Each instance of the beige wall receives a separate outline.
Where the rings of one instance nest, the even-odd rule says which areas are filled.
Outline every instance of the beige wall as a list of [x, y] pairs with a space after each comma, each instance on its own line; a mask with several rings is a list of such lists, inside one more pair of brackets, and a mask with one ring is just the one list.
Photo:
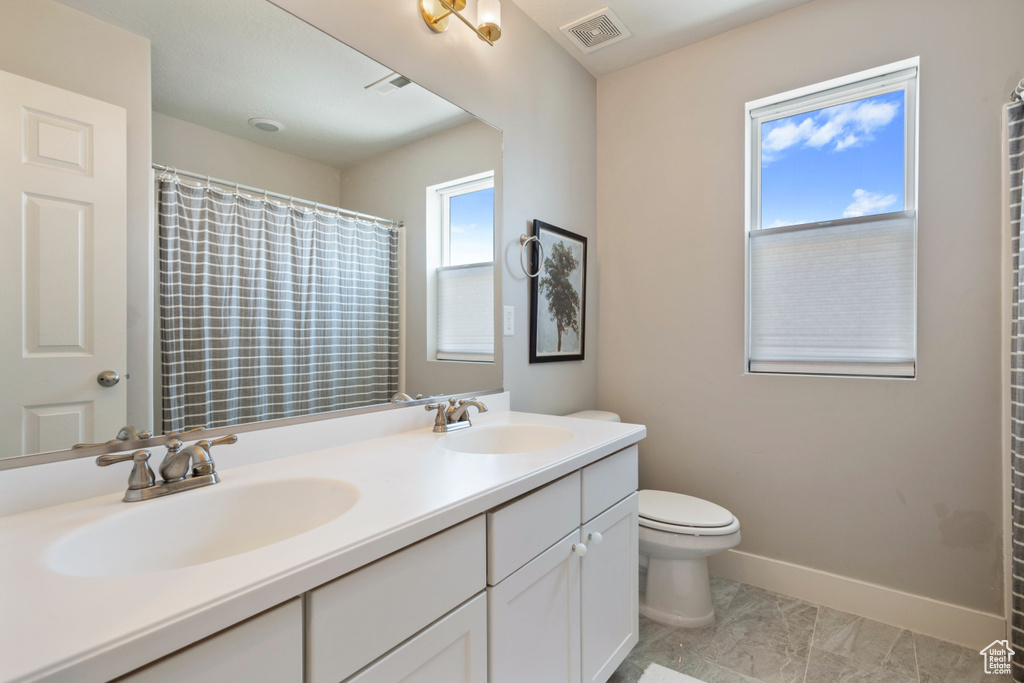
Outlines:
[[596, 405], [598, 348], [596, 290], [597, 259], [592, 256], [589, 264], [586, 361], [532, 365], [528, 364], [528, 282], [519, 265], [519, 239], [534, 217], [592, 238], [596, 236], [596, 84], [594, 78], [510, 1], [502, 2], [503, 33], [493, 49], [456, 21], [446, 34], [434, 34], [407, 2], [339, 3], [335, 0], [274, 0], [278, 4], [502, 130], [504, 150], [503, 161], [502, 262], [503, 304], [516, 306], [516, 336], [503, 339], [504, 388], [511, 390], [513, 409], [561, 413]]
[[336, 206], [339, 202], [340, 170], [315, 161], [264, 146], [153, 111], [152, 120], [152, 145], [154, 162], [288, 195]]
[[[988, 612], [1001, 613], [1001, 316], [1001, 106], [1024, 66], [1024, 4], [1013, 0], [974, 2], [923, 0], [820, 0], [598, 80], [598, 182], [601, 271], [599, 403], [649, 427], [640, 462], [642, 486], [695, 494], [729, 507], [743, 523], [741, 550]], [[920, 54], [919, 375], [912, 381], [744, 375], [744, 102]]]
[[[149, 225], [150, 203], [150, 46], [148, 40], [49, 0], [0, 0], [0, 69], [126, 108], [127, 117], [128, 156], [127, 215], [127, 274], [130, 282], [147, 283], [152, 252]], [[117, 370], [134, 375], [128, 384], [129, 422], [145, 426], [151, 424], [152, 398], [145, 380], [151, 368], [152, 332], [152, 290], [145, 286], [135, 286], [128, 289], [128, 367]]]
[[[419, 392], [425, 396], [500, 388], [502, 381], [500, 329], [496, 331], [496, 357], [499, 362], [491, 364], [441, 362], [427, 358], [427, 292], [426, 187], [484, 172], [495, 171], [495, 188], [496, 234], [500, 235], [502, 171], [502, 137], [500, 132], [483, 122], [473, 122], [376, 156], [367, 161], [342, 170], [341, 204], [352, 210], [404, 221], [403, 233], [405, 258], [403, 276], [404, 386], [400, 389], [414, 395]], [[500, 307], [500, 287], [496, 293]]]

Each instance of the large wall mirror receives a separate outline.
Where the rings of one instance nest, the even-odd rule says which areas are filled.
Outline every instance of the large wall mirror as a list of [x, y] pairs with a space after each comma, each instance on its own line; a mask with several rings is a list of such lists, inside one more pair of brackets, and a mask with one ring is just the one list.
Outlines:
[[[0, 190], [0, 224], [7, 250], [0, 296], [6, 331], [0, 338], [0, 362], [8, 375], [0, 414], [0, 469], [91, 454], [166, 433], [268, 423], [438, 396], [498, 390], [503, 384], [497, 316], [501, 279], [494, 266], [500, 241], [502, 136], [499, 130], [264, 0], [12, 0], [4, 22], [23, 40], [0, 48]], [[138, 77], [109, 77], [137, 65]]]

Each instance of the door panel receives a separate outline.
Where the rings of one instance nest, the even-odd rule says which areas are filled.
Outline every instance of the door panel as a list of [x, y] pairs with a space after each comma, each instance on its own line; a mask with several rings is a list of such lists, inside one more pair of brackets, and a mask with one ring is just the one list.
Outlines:
[[104, 369], [126, 375], [126, 114], [119, 107], [5, 72], [0, 74], [0, 203], [0, 235], [6, 248], [0, 250], [0, 313], [4, 320], [22, 322], [0, 330], [0, 365], [7, 385], [18, 390], [5, 392], [0, 405], [0, 428], [7, 434], [21, 433], [20, 444], [6, 443], [0, 457], [62, 449], [77, 443], [114, 439], [126, 416], [126, 382], [102, 388], [95, 379]]
[[579, 528], [495, 586], [488, 588], [489, 658], [490, 683], [578, 683], [580, 679], [580, 606], [579, 575], [580, 559], [572, 550], [573, 544], [579, 543]]
[[[638, 640], [638, 494], [634, 493], [583, 526], [583, 538], [588, 550], [581, 563], [582, 617], [581, 622], [583, 680], [588, 683], [604, 683], [626, 657]], [[595, 542], [595, 534], [600, 534], [601, 542]]]

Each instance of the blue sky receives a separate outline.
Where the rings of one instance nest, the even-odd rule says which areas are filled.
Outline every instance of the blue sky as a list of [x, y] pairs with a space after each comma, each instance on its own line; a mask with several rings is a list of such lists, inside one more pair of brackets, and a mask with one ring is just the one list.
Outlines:
[[761, 125], [761, 228], [767, 228], [904, 210], [904, 91], [896, 91], [773, 121]]
[[494, 192], [493, 187], [450, 197], [449, 202], [450, 245], [449, 265], [459, 265], [493, 261], [493, 240]]

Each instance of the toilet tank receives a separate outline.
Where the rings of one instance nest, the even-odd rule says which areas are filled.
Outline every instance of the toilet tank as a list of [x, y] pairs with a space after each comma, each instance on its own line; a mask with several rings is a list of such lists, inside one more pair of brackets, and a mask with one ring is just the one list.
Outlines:
[[607, 411], [595, 410], [586, 410], [565, 415], [568, 417], [604, 421], [617, 422], [621, 422], [620, 416], [616, 413]]

